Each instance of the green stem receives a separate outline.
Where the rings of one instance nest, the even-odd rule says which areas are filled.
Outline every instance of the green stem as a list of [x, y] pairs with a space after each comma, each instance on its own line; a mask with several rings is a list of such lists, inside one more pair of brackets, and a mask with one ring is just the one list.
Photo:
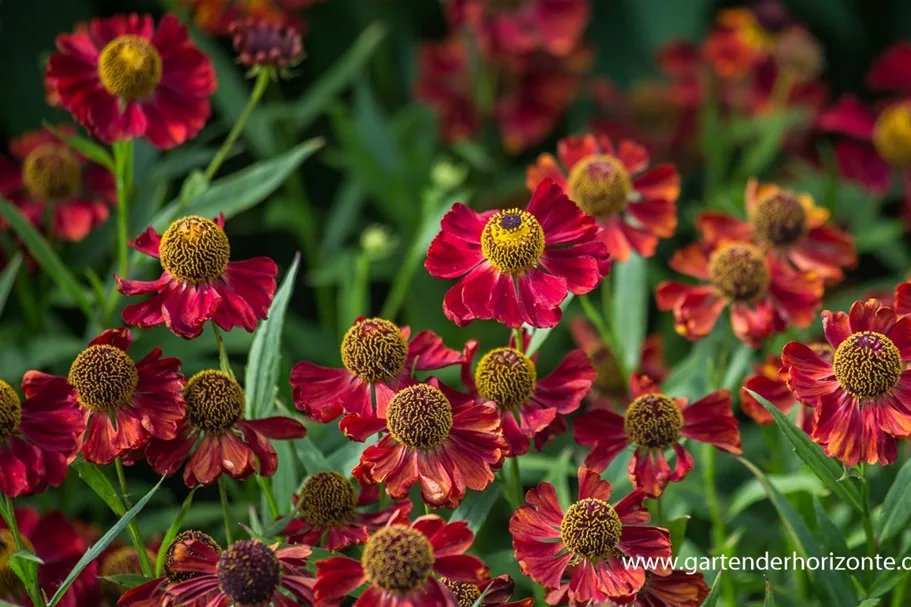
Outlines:
[[906, 575], [896, 587], [893, 592], [891, 604], [891, 607], [903, 607], [906, 605], [905, 598], [909, 582], [909, 577]]
[[116, 173], [115, 177], [117, 201], [117, 228], [118, 240], [117, 244], [118, 274], [126, 279], [128, 273], [129, 241], [128, 224], [129, 198], [132, 187], [133, 149], [132, 140], [114, 143], [113, 149]]
[[220, 330], [213, 320], [212, 322], [212, 326], [217, 345], [221, 370], [232, 378], [236, 378], [234, 374], [223, 338]]
[[[396, 275], [381, 311], [381, 317], [390, 320], [394, 320], [406, 298], [410, 284], [426, 252], [426, 247], [422, 245], [421, 238], [422, 230], [419, 226], [415, 231], [412, 242], [401, 268]], [[425, 205], [421, 220], [417, 225], [422, 226], [425, 222], [428, 212]]]
[[511, 481], [515, 503], [519, 505], [523, 504], [524, 500], [519, 465], [518, 457], [509, 457], [510, 465], [510, 470], [512, 482]]
[[266, 500], [272, 519], [277, 520], [281, 515], [279, 507], [273, 493], [271, 483], [268, 478], [257, 475], [257, 481]]
[[[723, 515], [718, 493], [715, 476], [716, 453], [714, 445], [704, 444], [703, 449], [703, 474], [704, 492], [709, 511], [711, 523], [713, 555], [720, 556], [723, 552], [726, 540], [726, 533]], [[722, 578], [722, 590], [725, 597], [725, 604], [736, 605], [736, 594], [729, 575]]]
[[[22, 536], [19, 529], [12, 500], [3, 494], [2, 498], [4, 503], [4, 518], [8, 526], [16, 548], [16, 553], [29, 550], [24, 544]], [[37, 607], [44, 607], [46, 604], [37, 583], [37, 580], [22, 580], [27, 593], [31, 600], [33, 605]]]
[[207, 181], [211, 181], [221, 166], [225, 158], [243, 131], [245, 125], [253, 111], [258, 104], [265, 92], [271, 79], [272, 71], [268, 69], [264, 69], [259, 72], [252, 92], [244, 108], [227, 137], [206, 169], [205, 174]]
[[522, 328], [517, 328], [512, 330], [515, 344], [515, 349], [520, 352], [524, 352], [524, 345], [522, 335]]
[[656, 500], [656, 522], [659, 527], [663, 525], [663, 515], [661, 497], [659, 496]]
[[877, 542], [872, 522], [872, 507], [870, 495], [870, 486], [867, 474], [867, 466], [861, 462], [860, 467], [862, 478], [862, 495], [864, 511], [863, 514], [863, 522], [865, 531], [867, 552], [868, 556], [876, 558], [877, 550]]
[[[144, 576], [150, 577], [154, 577], [154, 570], [150, 561], [148, 551], [143, 540], [135, 518], [128, 524], [127, 528], [140, 562], [141, 569]], [[128, 485], [121, 457], [115, 458], [115, 466], [124, 504], [127, 510], [131, 510], [132, 504], [129, 495]]]
[[218, 485], [226, 536], [226, 545], [230, 546], [233, 542], [233, 538], [231, 518], [227, 492], [226, 483], [223, 475], [218, 477]]

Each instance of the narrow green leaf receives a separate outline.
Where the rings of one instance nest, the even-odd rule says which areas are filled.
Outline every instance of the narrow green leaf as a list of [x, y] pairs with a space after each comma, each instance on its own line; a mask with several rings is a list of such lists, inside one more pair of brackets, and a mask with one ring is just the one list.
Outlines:
[[881, 597], [887, 594], [911, 573], [910, 571], [899, 569], [894, 569], [881, 572], [873, 582], [868, 591], [868, 595], [873, 598]]
[[17, 276], [23, 259], [22, 253], [18, 252], [9, 262], [0, 275], [0, 314], [2, 314], [10, 292]]
[[471, 492], [464, 498], [462, 502], [453, 512], [450, 518], [450, 522], [462, 521], [466, 521], [470, 529], [477, 534], [488, 516], [491, 510], [502, 494], [502, 491], [490, 490], [480, 492]]
[[267, 526], [263, 526], [262, 535], [266, 538], [270, 538], [270, 541], [276, 537], [288, 524], [297, 514], [297, 512], [293, 511], [272, 522]]
[[823, 483], [830, 490], [843, 501], [860, 512], [864, 511], [858, 490], [851, 479], [841, 480], [843, 473], [843, 468], [839, 463], [825, 455], [821, 447], [815, 443], [785, 415], [767, 400], [755, 392], [749, 391], [772, 415], [782, 432], [792, 445], [796, 454], [805, 462], [810, 469]]
[[775, 607], [776, 603], [773, 594], [771, 582], [768, 580], [765, 581], [766, 591], [764, 603], [764, 607]]
[[911, 458], [903, 464], [885, 497], [882, 508], [879, 529], [879, 539], [883, 542], [888, 540], [907, 528], [907, 524], [911, 516]]
[[45, 122], [45, 128], [75, 151], [92, 161], [103, 166], [114, 173], [114, 161], [108, 149], [92, 140], [87, 138], [76, 135], [68, 135]]
[[876, 607], [881, 604], [881, 599], [877, 598], [869, 598], [871, 599], [866, 599], [857, 605], [857, 607]]
[[[805, 471], [795, 471], [794, 473], [783, 475], [767, 475], [767, 479], [782, 495], [789, 495], [794, 493], [805, 492], [815, 496], [824, 496], [830, 493], [815, 474]], [[763, 485], [756, 479], [750, 479], [746, 482], [741, 484], [731, 498], [725, 513], [728, 520], [732, 520], [755, 503], [765, 500], [767, 496]]]
[[120, 575], [104, 576], [100, 576], [101, 578], [110, 582], [125, 590], [137, 587], [150, 581], [154, 578], [150, 578], [136, 574], [118, 574]]
[[472, 605], [472, 607], [480, 607], [484, 604], [484, 600], [491, 588], [489, 585], [481, 594]]
[[640, 361], [642, 344], [645, 338], [648, 324], [648, 271], [647, 260], [633, 252], [627, 261], [615, 265], [611, 275], [613, 289], [612, 298], [612, 317], [611, 322], [623, 367], [628, 371], [636, 370]]
[[332, 467], [323, 454], [312, 442], [308, 437], [293, 441], [297, 454], [308, 473], [313, 474], [324, 471], [332, 471]]
[[38, 565], [45, 563], [33, 553], [29, 551], [17, 551], [10, 557], [9, 566], [24, 584], [28, 587], [34, 588], [37, 587], [38, 575]]
[[195, 493], [198, 487], [194, 487], [185, 499], [177, 516], [171, 524], [165, 534], [160, 545], [156, 559], [155, 568], [155, 576], [161, 576], [167, 551], [173, 541], [180, 531], [184, 521], [191, 507]]
[[204, 173], [198, 169], [194, 169], [183, 182], [181, 188], [178, 199], [185, 204], [189, 201], [203, 194], [209, 186], [209, 182]]
[[108, 506], [117, 516], [124, 516], [126, 509], [118, 493], [110, 481], [99, 466], [80, 459], [73, 464], [73, 465], [80, 477]]
[[839, 555], [846, 555], [850, 554], [845, 541], [844, 534], [830, 518], [823, 507], [821, 502], [818, 497], [814, 496], [813, 502], [819, 536], [821, 538], [824, 550]]
[[728, 363], [727, 368], [722, 381], [722, 387], [728, 390], [733, 394], [737, 393], [738, 389], [742, 382], [744, 377], [749, 371], [755, 350], [745, 345], [741, 344], [735, 352]]
[[722, 593], [722, 586], [721, 581], [726, 572], [722, 569], [716, 577], [712, 586], [711, 590], [703, 603], [702, 607], [714, 607], [717, 605]]

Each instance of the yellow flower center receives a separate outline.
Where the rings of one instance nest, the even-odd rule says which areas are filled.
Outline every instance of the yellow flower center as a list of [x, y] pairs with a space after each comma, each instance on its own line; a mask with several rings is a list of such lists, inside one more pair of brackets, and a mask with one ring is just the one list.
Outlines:
[[561, 523], [561, 539], [576, 557], [592, 561], [598, 561], [615, 555], [622, 531], [622, 525], [619, 517], [612, 506], [603, 500], [592, 498], [585, 498], [573, 504], [566, 512]]
[[545, 235], [539, 222], [532, 214], [520, 209], [510, 209], [498, 212], [489, 218], [483, 229], [481, 240], [482, 253], [491, 264], [501, 271], [511, 273], [523, 272], [536, 265], [545, 248]]
[[431, 450], [442, 444], [448, 437], [453, 424], [453, 420], [451, 403], [439, 389], [428, 384], [417, 384], [398, 391], [388, 405], [386, 415], [387, 428], [394, 439], [410, 448], [425, 451]]
[[568, 179], [568, 193], [570, 197], [585, 214], [598, 217], [614, 215], [622, 211], [626, 208], [632, 189], [630, 178], [626, 169], [619, 159], [608, 155], [592, 155], [578, 162], [572, 167]]
[[322, 472], [314, 475], [305, 482], [299, 493], [297, 507], [303, 520], [313, 525], [323, 527], [332, 527], [347, 523], [351, 518], [356, 506], [356, 498], [354, 486], [343, 476], [335, 472]]
[[230, 259], [230, 245], [226, 234], [214, 221], [198, 216], [187, 216], [172, 223], [162, 237], [159, 247], [160, 261], [162, 267], [167, 273], [181, 281], [196, 284], [209, 282], [221, 276], [227, 267]]
[[911, 166], [911, 103], [906, 102], [897, 104], [887, 108], [881, 112], [876, 121], [873, 134], [873, 143], [880, 156], [887, 162], [895, 167], [904, 168]]
[[757, 247], [742, 243], [734, 243], [722, 246], [711, 255], [709, 266], [711, 283], [728, 298], [735, 302], [751, 302], [765, 294], [772, 278], [765, 256]]
[[480, 361], [475, 371], [475, 381], [479, 395], [483, 398], [494, 402], [502, 409], [516, 409], [528, 402], [536, 387], [536, 368], [533, 362], [524, 354], [513, 348], [501, 347], [488, 352]]
[[130, 101], [148, 97], [157, 88], [162, 76], [162, 60], [158, 51], [150, 41], [138, 35], [124, 35], [116, 38], [110, 42], [102, 49], [98, 64], [98, 72], [102, 85], [111, 95]]
[[[102, 559], [99, 569], [99, 577], [102, 578], [101, 585], [104, 592], [112, 597], [121, 595], [128, 587], [108, 579], [104, 579], [112, 576], [127, 575], [142, 575], [140, 560], [136, 551], [132, 546], [125, 546], [114, 550], [107, 556]], [[151, 551], [146, 551], [152, 563], [157, 555]]]
[[887, 336], [870, 330], [852, 334], [840, 344], [835, 352], [833, 366], [836, 379], [846, 391], [861, 399], [875, 399], [889, 393], [899, 382], [904, 367], [900, 351]]
[[221, 553], [221, 548], [214, 538], [203, 532], [195, 530], [186, 530], [179, 533], [174, 539], [168, 547], [166, 551], [163, 569], [165, 575], [171, 583], [177, 583], [198, 577], [203, 574], [194, 572], [175, 571], [171, 568], [175, 559], [175, 551], [177, 546], [185, 542], [192, 540], [201, 542]]
[[775, 247], [785, 247], [795, 244], [807, 233], [808, 227], [807, 216], [804, 208], [795, 196], [787, 192], [779, 192], [760, 201], [757, 206], [752, 222], [757, 239], [762, 243]]
[[216, 573], [220, 589], [232, 600], [234, 605], [256, 607], [269, 605], [272, 598], [279, 586], [281, 578], [281, 565], [273, 550], [263, 543], [256, 540], [243, 540], [235, 543], [222, 552], [216, 567]]
[[22, 416], [21, 403], [20, 399], [14, 388], [4, 381], [0, 380], [0, 442], [17, 433]]
[[91, 346], [78, 355], [72, 364], [69, 372], [68, 381], [77, 393], [79, 401], [82, 405], [96, 412], [112, 412], [127, 404], [130, 400], [138, 383], [138, 374], [135, 362], [122, 350], [112, 345], [100, 344]]
[[405, 526], [395, 525], [380, 529], [369, 539], [364, 549], [361, 561], [366, 576], [369, 582], [388, 592], [395, 594], [404, 595], [422, 586], [430, 577], [435, 559], [433, 549], [428, 539], [420, 532]]
[[[0, 529], [0, 597], [6, 597], [15, 596], [24, 591], [23, 584], [10, 565], [10, 558], [18, 551], [13, 537], [11, 533], [8, 529]], [[29, 551], [34, 552], [34, 547], [27, 537], [22, 536], [23, 547]]]
[[46, 143], [37, 147], [28, 154], [22, 164], [22, 179], [27, 191], [32, 198], [43, 201], [55, 201], [69, 198], [80, 193], [82, 185], [81, 167], [75, 155], [64, 145], [53, 143]]
[[477, 601], [482, 595], [477, 585], [467, 582], [462, 582], [443, 577], [439, 579], [452, 593], [456, 601], [458, 607], [473, 607]]
[[236, 380], [221, 370], [203, 370], [191, 377], [184, 388], [183, 395], [186, 405], [186, 418], [190, 424], [207, 432], [220, 433], [231, 428], [243, 417], [245, 398], [243, 390]]
[[683, 417], [679, 408], [671, 398], [661, 394], [647, 394], [638, 397], [630, 404], [624, 419], [624, 428], [629, 439], [637, 445], [652, 448], [663, 448], [669, 446], [679, 438], [683, 423]]
[[363, 319], [356, 323], [346, 332], [341, 345], [341, 356], [344, 367], [353, 374], [367, 382], [374, 383], [391, 379], [400, 373], [407, 359], [408, 345], [399, 327], [390, 321], [378, 318]]

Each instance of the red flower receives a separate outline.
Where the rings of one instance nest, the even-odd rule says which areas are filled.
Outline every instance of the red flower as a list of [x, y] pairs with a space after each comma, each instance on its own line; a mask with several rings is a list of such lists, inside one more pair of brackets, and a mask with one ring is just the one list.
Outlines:
[[186, 380], [179, 374], [181, 363], [177, 358], [162, 358], [161, 348], [156, 348], [137, 364], [126, 352], [133, 341], [129, 328], [106, 331], [91, 341], [86, 349], [76, 357], [70, 368], [68, 379], [36, 371], [28, 371], [23, 380], [23, 390], [34, 402], [34, 408], [54, 408], [59, 402], [59, 394], [55, 387], [61, 380], [68, 382], [72, 398], [76, 399], [86, 423], [86, 433], [81, 454], [89, 462], [105, 465], [131, 450], [142, 448], [151, 438], [173, 439], [184, 414], [184, 404], [180, 393]]
[[558, 185], [545, 179], [536, 189], [526, 210], [515, 209], [478, 213], [457, 202], [441, 221], [442, 229], [430, 245], [425, 266], [432, 276], [447, 279], [464, 276], [445, 296], [443, 307], [445, 315], [461, 327], [476, 319], [493, 319], [516, 329], [524, 323], [540, 328], [556, 326], [562, 315], [560, 305], [569, 293], [583, 294], [593, 290], [610, 269], [607, 251], [598, 238], [598, 229], [593, 218], [587, 217], [569, 201]]
[[158, 474], [174, 474], [189, 456], [183, 477], [187, 487], [212, 484], [223, 472], [236, 479], [246, 479], [255, 472], [262, 477], [273, 477], [278, 467], [278, 457], [269, 440], [286, 440], [300, 438], [306, 435], [306, 428], [298, 421], [280, 416], [254, 420], [244, 420], [245, 399], [243, 390], [234, 378], [219, 370], [203, 370], [188, 380], [182, 396], [186, 404], [186, 417], [174, 436], [150, 441], [145, 454], [149, 463]]
[[815, 442], [823, 446], [827, 455], [837, 458], [848, 467], [860, 462], [888, 464], [897, 460], [896, 439], [911, 436], [911, 371], [905, 370], [911, 358], [911, 316], [898, 317], [894, 311], [875, 300], [853, 303], [850, 313], [823, 311], [822, 320], [826, 341], [835, 351], [831, 360], [825, 360], [809, 347], [798, 342], [787, 343], [782, 354], [783, 373], [787, 376], [788, 386], [801, 404], [816, 408], [816, 423], [811, 436]]
[[506, 574], [479, 584], [451, 580], [445, 577], [440, 580], [449, 590], [453, 596], [456, 607], [474, 607], [480, 597], [484, 596], [479, 607], [534, 607], [534, 599], [530, 598], [512, 602], [510, 600], [514, 591], [515, 585], [512, 579]]
[[[632, 599], [632, 604], [638, 607], [700, 607], [709, 593], [709, 589], [701, 572], [692, 573], [682, 570], [672, 570], [667, 576], [661, 576], [646, 572], [645, 586]], [[570, 588], [569, 576], [564, 575], [564, 582], [561, 587], [548, 593], [545, 600], [548, 605], [563, 605], [569, 603], [567, 595]], [[574, 607], [580, 607], [580, 603], [574, 603]]]
[[186, 31], [174, 15], [164, 15], [156, 30], [152, 17], [133, 14], [92, 20], [88, 28], [57, 36], [57, 52], [49, 58], [46, 77], [49, 87], [55, 89], [64, 107], [97, 138], [106, 143], [145, 136], [157, 149], [169, 149], [195, 137], [205, 124], [211, 113], [209, 98], [217, 86], [212, 62], [194, 46]]
[[617, 150], [606, 136], [585, 135], [581, 137], [567, 137], [558, 144], [558, 154], [562, 168], [551, 154], [542, 154], [534, 165], [529, 167], [526, 182], [531, 190], [546, 179], [552, 179], [566, 190], [567, 195], [587, 215], [595, 218], [603, 229], [600, 235], [612, 257], [625, 262], [632, 250], [646, 258], [654, 255], [659, 238], [670, 238], [677, 226], [676, 203], [680, 190], [680, 177], [673, 165], [662, 165], [649, 170], [649, 156], [645, 149], [631, 141], [622, 141]]
[[441, 579], [433, 577], [434, 573], [453, 581], [477, 584], [486, 583], [488, 576], [487, 567], [476, 557], [464, 554], [475, 538], [466, 522], [447, 523], [438, 515], [425, 515], [408, 524], [389, 525], [372, 534], [365, 545], [360, 561], [341, 556], [332, 557], [317, 563], [317, 579], [315, 590], [318, 605], [335, 605], [346, 595], [368, 581], [370, 585], [355, 602], [353, 607], [461, 607]]
[[503, 435], [509, 446], [509, 455], [515, 457], [528, 453], [530, 440], [542, 432], [557, 419], [578, 409], [583, 399], [591, 390], [596, 373], [582, 349], [570, 351], [551, 374], [539, 379], [536, 365], [537, 355], [529, 357], [523, 353], [529, 342], [528, 334], [523, 331], [523, 350], [517, 350], [514, 336], [510, 337], [509, 346], [492, 349], [483, 356], [472, 374], [472, 365], [478, 349], [478, 342], [474, 339], [466, 343], [462, 368], [462, 381], [477, 404], [492, 402], [497, 405]]
[[360, 490], [356, 497], [355, 489], [347, 478], [335, 472], [320, 472], [310, 477], [293, 499], [299, 517], [292, 520], [281, 533], [288, 538], [288, 543], [322, 546], [328, 551], [339, 551], [351, 545], [363, 544], [368, 540], [369, 533], [389, 524], [406, 521], [412, 509], [412, 502], [406, 499], [375, 511], [366, 511], [367, 507], [379, 503], [379, 485], [359, 486]]
[[248, 68], [262, 68], [269, 67], [278, 69], [280, 73], [288, 74], [288, 69], [300, 62], [304, 54], [302, 44], [301, 33], [295, 27], [274, 23], [267, 20], [248, 18], [241, 21], [235, 21], [229, 27], [235, 52], [238, 56], [238, 62]]
[[147, 282], [115, 276], [120, 292], [125, 295], [155, 294], [144, 302], [127, 306], [122, 312], [125, 323], [145, 328], [164, 324], [177, 335], [189, 339], [200, 335], [204, 324], [211, 320], [227, 332], [237, 325], [252, 333], [258, 321], [266, 319], [276, 287], [277, 265], [268, 257], [258, 257], [243, 261], [230, 261], [230, 243], [224, 231], [224, 218], [222, 214], [214, 221], [196, 216], [188, 216], [174, 221], [162, 236], [151, 226], [131, 244], [135, 249], [160, 261], [163, 272], [158, 280]]
[[[257, 540], [240, 540], [222, 551], [203, 541], [188, 539], [177, 545], [170, 563], [170, 571], [194, 577], [167, 587], [168, 605], [175, 607], [192, 607], [202, 598], [209, 599], [209, 606], [244, 605], [314, 605], [313, 588], [315, 580], [306, 569], [307, 560], [311, 553], [310, 547], [300, 545], [280, 548], [278, 543], [269, 546]], [[294, 603], [286, 596], [286, 592], [301, 602]]]
[[459, 36], [452, 36], [440, 42], [423, 42], [419, 44], [417, 54], [417, 77], [414, 89], [414, 97], [432, 107], [437, 113], [444, 141], [451, 142], [469, 138], [477, 132], [480, 126], [482, 119], [474, 100], [468, 54], [464, 39]]
[[339, 426], [348, 438], [362, 443], [371, 434], [385, 433], [377, 442], [366, 448], [352, 474], [362, 484], [385, 483], [387, 492], [393, 499], [406, 499], [411, 486], [419, 482], [424, 503], [434, 507], [455, 507], [463, 500], [467, 488], [482, 492], [494, 479], [494, 470], [500, 468], [508, 451], [500, 426], [500, 418], [493, 403], [476, 404], [469, 396], [448, 388], [433, 378], [430, 383], [410, 385], [399, 390], [385, 408], [379, 408], [375, 416], [346, 415]]
[[[613, 506], [608, 503], [612, 488], [611, 484], [600, 479], [597, 473], [583, 466], [579, 468], [579, 499], [564, 512], [550, 483], [542, 483], [526, 493], [526, 503], [512, 515], [510, 526], [516, 558], [523, 573], [546, 588], [553, 589], [561, 587], [561, 578], [568, 567], [573, 567], [568, 596], [572, 602], [623, 600], [636, 594], [645, 584], [645, 569], [625, 566], [622, 557], [671, 557], [670, 533], [665, 529], [643, 526], [650, 518], [642, 503], [646, 496], [642, 490], [636, 490]], [[661, 570], [658, 575], [666, 575], [670, 572]]]
[[189, 4], [196, 24], [207, 33], [218, 35], [229, 35], [232, 22], [248, 18], [263, 20], [274, 24], [294, 26], [302, 31], [306, 31], [305, 24], [296, 12], [300, 9], [314, 4], [322, 0], [260, 0], [253, 2], [246, 0], [181, 0], [185, 4]]
[[371, 393], [375, 394], [376, 407], [384, 409], [399, 388], [414, 383], [413, 371], [437, 370], [461, 362], [462, 354], [446, 347], [439, 336], [430, 331], [422, 331], [409, 340], [411, 332], [408, 327], [401, 328], [390, 321], [378, 318], [358, 317], [342, 339], [341, 349], [342, 369], [332, 369], [301, 361], [292, 368], [290, 381], [292, 386], [295, 405], [311, 419], [321, 422], [333, 421], [343, 413], [354, 414], [366, 417], [374, 415], [374, 403]]
[[879, 300], [884, 303], [884, 305], [893, 307], [896, 313], [900, 315], [904, 315], [911, 314], [911, 282], [905, 282], [898, 285], [894, 292], [894, 301], [890, 303], [883, 298]]
[[[737, 454], [742, 453], [738, 423], [732, 412], [730, 393], [725, 389], [717, 390], [688, 406], [686, 399], [670, 397], [660, 392], [660, 387], [648, 377], [633, 375], [630, 381], [630, 392], [633, 399], [623, 416], [602, 407], [583, 414], [574, 421], [573, 436], [579, 444], [593, 447], [585, 458], [585, 465], [597, 471], [604, 471], [615, 458], [631, 444], [636, 448], [627, 469], [633, 486], [642, 489], [650, 496], [659, 497], [668, 483], [682, 480], [694, 466], [694, 460], [679, 439], [684, 438], [713, 445], [726, 451]], [[672, 447], [676, 457], [676, 465], [672, 472], [664, 454]]]
[[[18, 206], [36, 225], [40, 225], [49, 217], [48, 231], [60, 239], [72, 242], [81, 241], [108, 217], [109, 208], [115, 201], [115, 185], [113, 175], [105, 168], [90, 161], [70, 148], [50, 132], [44, 129], [27, 132], [9, 143], [12, 159], [0, 156], [0, 194]], [[74, 135], [76, 130], [68, 126], [58, 126], [56, 130], [67, 135]]]

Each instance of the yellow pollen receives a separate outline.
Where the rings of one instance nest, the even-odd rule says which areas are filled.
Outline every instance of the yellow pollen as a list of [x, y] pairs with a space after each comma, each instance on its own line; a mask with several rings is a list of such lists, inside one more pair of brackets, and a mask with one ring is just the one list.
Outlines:
[[171, 583], [177, 583], [198, 577], [203, 574], [194, 572], [174, 571], [170, 568], [174, 562], [176, 546], [194, 539], [195, 540], [203, 543], [221, 553], [221, 549], [217, 542], [210, 536], [203, 532], [195, 530], [185, 530], [176, 535], [174, 539], [168, 547], [165, 554], [163, 569], [165, 575]]
[[764, 254], [755, 246], [743, 243], [733, 243], [722, 246], [711, 255], [709, 262], [710, 282], [728, 298], [735, 302], [752, 302], [766, 293], [771, 280], [770, 271]]
[[184, 388], [183, 395], [186, 405], [186, 416], [188, 423], [209, 433], [221, 433], [231, 428], [243, 417], [245, 398], [243, 390], [237, 381], [221, 370], [203, 370], [191, 377]]
[[762, 200], [758, 204], [752, 220], [755, 233], [757, 238], [760, 242], [773, 247], [787, 247], [796, 243], [807, 233], [808, 225], [806, 212], [797, 198], [788, 192], [779, 192]]
[[664, 448], [670, 445], [678, 439], [683, 425], [683, 417], [679, 408], [671, 398], [661, 394], [645, 394], [637, 398], [630, 404], [624, 419], [624, 428], [629, 439], [637, 445], [652, 448]]
[[344, 335], [341, 346], [341, 356], [344, 367], [353, 374], [367, 382], [373, 383], [385, 381], [395, 377], [403, 370], [408, 354], [408, 345], [399, 327], [390, 321], [378, 318], [371, 318], [356, 322]]
[[[16, 596], [24, 590], [22, 582], [10, 566], [10, 558], [18, 551], [13, 537], [11, 533], [8, 529], [0, 529], [0, 597], [5, 597]], [[34, 547], [27, 537], [22, 536], [23, 547], [29, 551], [34, 552]]]
[[17, 433], [22, 416], [21, 403], [19, 396], [13, 387], [4, 381], [0, 380], [0, 442]]
[[501, 347], [490, 351], [481, 359], [475, 371], [475, 383], [479, 394], [482, 398], [495, 402], [499, 408], [515, 410], [528, 402], [534, 392], [536, 384], [536, 368], [533, 362], [524, 354], [513, 348]]
[[220, 588], [233, 602], [237, 607], [265, 607], [271, 604], [270, 600], [278, 589], [281, 579], [281, 564], [273, 551], [265, 544], [256, 540], [243, 540], [235, 543], [222, 552], [216, 567], [216, 573]]
[[399, 390], [388, 405], [386, 415], [387, 428], [395, 440], [412, 449], [428, 451], [440, 446], [448, 437], [453, 424], [453, 420], [451, 403], [439, 389], [429, 384], [417, 384]]
[[899, 383], [904, 367], [900, 351], [887, 336], [870, 330], [849, 335], [839, 346], [835, 352], [833, 366], [836, 379], [847, 392], [863, 400], [872, 400], [886, 395]]
[[22, 181], [30, 196], [40, 201], [55, 201], [67, 199], [80, 193], [82, 185], [81, 168], [79, 162], [71, 151], [64, 145], [53, 143], [46, 143], [37, 147], [28, 154], [22, 164]]
[[322, 472], [314, 475], [305, 482], [298, 495], [297, 508], [303, 520], [315, 526], [326, 527], [332, 527], [346, 524], [350, 521], [356, 506], [356, 496], [354, 486], [343, 476], [335, 472]]
[[230, 245], [226, 234], [214, 221], [198, 216], [187, 216], [172, 223], [162, 237], [159, 247], [160, 261], [162, 267], [167, 273], [181, 281], [196, 284], [209, 282], [221, 276], [227, 267], [230, 259]]
[[614, 215], [624, 210], [628, 203], [632, 188], [628, 172], [619, 159], [608, 155], [592, 155], [581, 160], [572, 167], [568, 179], [568, 194], [581, 210], [590, 216], [601, 217]]
[[122, 350], [112, 345], [101, 344], [91, 346], [78, 355], [72, 364], [69, 372], [68, 381], [77, 393], [79, 401], [82, 405], [96, 412], [113, 412], [129, 402], [138, 383], [138, 374], [135, 362]]
[[443, 577], [439, 579], [452, 593], [456, 601], [458, 607], [473, 607], [477, 601], [481, 596], [481, 593], [477, 585], [467, 582], [462, 582]]
[[890, 106], [881, 112], [876, 121], [873, 134], [873, 143], [880, 156], [891, 165], [900, 168], [905, 168], [911, 166], [911, 103], [904, 102]]
[[622, 531], [622, 524], [613, 507], [605, 501], [594, 498], [585, 498], [573, 504], [564, 515], [561, 525], [561, 538], [575, 557], [591, 561], [599, 561], [615, 555]]
[[539, 222], [531, 213], [518, 209], [511, 209], [498, 212], [489, 218], [483, 229], [481, 240], [482, 253], [491, 264], [501, 271], [511, 273], [520, 273], [535, 266], [543, 253], [545, 246], [545, 235]]
[[369, 539], [364, 549], [361, 561], [367, 579], [373, 584], [386, 591], [400, 595], [405, 595], [423, 585], [431, 575], [434, 562], [434, 552], [429, 540], [419, 531], [403, 526], [395, 525], [380, 529]]
[[138, 35], [122, 35], [109, 42], [102, 50], [98, 62], [98, 72], [102, 85], [113, 96], [129, 101], [145, 98], [152, 94], [162, 79], [162, 60], [158, 51], [150, 41]]

